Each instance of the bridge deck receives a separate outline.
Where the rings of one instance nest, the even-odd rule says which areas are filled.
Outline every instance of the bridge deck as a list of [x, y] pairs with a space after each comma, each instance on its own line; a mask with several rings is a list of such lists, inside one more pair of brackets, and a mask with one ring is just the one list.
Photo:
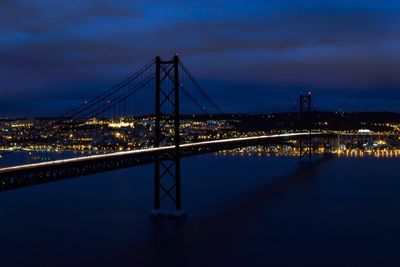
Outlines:
[[[58, 160], [46, 162], [29, 164], [0, 168], [0, 191], [3, 191], [36, 184], [44, 183], [57, 180], [101, 172], [135, 166], [153, 162], [156, 157], [162, 157], [174, 151], [174, 146], [161, 147], [151, 148], [98, 155], [94, 155], [75, 158]], [[307, 138], [310, 133], [291, 133], [287, 134], [281, 134], [250, 137], [235, 138], [200, 142], [180, 145], [180, 152], [183, 157], [212, 152], [225, 149], [230, 149], [247, 146], [267, 144], [277, 142], [281, 142], [286, 140]], [[314, 132], [310, 134], [315, 138], [322, 137], [326, 138], [332, 135]]]

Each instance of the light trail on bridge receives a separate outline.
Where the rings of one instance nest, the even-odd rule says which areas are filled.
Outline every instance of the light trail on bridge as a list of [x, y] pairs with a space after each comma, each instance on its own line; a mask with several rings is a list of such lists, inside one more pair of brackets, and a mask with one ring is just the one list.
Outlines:
[[[80, 162], [85, 161], [90, 161], [98, 159], [103, 159], [107, 158], [112, 159], [113, 157], [128, 156], [138, 155], [143, 154], [156, 153], [158, 154], [167, 152], [173, 150], [176, 146], [167, 146], [163, 147], [160, 147], [141, 149], [129, 151], [117, 152], [99, 155], [93, 155], [81, 157], [67, 159], [57, 160], [46, 162], [27, 164], [15, 166], [10, 167], [0, 168], [0, 174], [5, 173], [12, 171], [24, 170], [33, 169], [40, 167], [53, 166]], [[285, 138], [307, 136], [311, 134], [307, 132], [308, 133], [292, 133], [284, 134], [268, 135], [249, 137], [232, 138], [219, 140], [206, 141], [194, 143], [182, 144], [179, 147], [183, 149], [198, 148], [206, 147], [212, 145], [241, 143], [247, 141], [262, 141], [266, 139]], [[321, 135], [321, 133], [317, 132], [312, 132], [311, 135]]]

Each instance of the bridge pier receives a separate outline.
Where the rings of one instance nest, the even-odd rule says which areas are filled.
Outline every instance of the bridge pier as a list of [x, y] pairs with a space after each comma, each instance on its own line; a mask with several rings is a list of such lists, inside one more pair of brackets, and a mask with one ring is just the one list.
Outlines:
[[[175, 147], [174, 151], [163, 156], [156, 156], [154, 167], [154, 208], [150, 215], [156, 218], [183, 218], [186, 214], [182, 211], [181, 188], [180, 133], [180, 114], [179, 89], [180, 85], [179, 80], [179, 58], [176, 54], [171, 61], [163, 61], [158, 55], [155, 60], [156, 65], [155, 118], [155, 148], [161, 145], [167, 145], [172, 143]], [[173, 133], [172, 135], [166, 133]]]

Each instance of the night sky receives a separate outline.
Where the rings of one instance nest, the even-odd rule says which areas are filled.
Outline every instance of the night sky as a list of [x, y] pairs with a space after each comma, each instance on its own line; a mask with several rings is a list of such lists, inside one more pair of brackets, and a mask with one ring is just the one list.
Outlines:
[[0, 0], [0, 68], [1, 116], [18, 116], [56, 115], [107, 89], [115, 83], [125, 78], [157, 55], [168, 58], [177, 52], [196, 78], [225, 112], [245, 112], [252, 113], [290, 111], [299, 94], [311, 88], [314, 94], [315, 104], [319, 110], [370, 111], [400, 111], [400, 1], [381, 0], [377, 1], [354, 0], [324, 1], [319, 0], [241, 1], [222, 0], [216, 1], [151, 1], [19, 0]]

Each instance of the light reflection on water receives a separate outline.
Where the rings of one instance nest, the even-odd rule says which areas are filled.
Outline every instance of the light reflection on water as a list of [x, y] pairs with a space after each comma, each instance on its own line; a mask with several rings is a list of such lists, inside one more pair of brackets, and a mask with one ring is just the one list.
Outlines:
[[152, 165], [138, 167], [0, 193], [0, 253], [4, 266], [20, 265], [55, 266], [121, 265], [134, 266], [159, 266], [163, 263], [173, 266], [266, 266], [302, 266], [399, 266], [400, 259], [397, 252], [400, 218], [400, 182], [396, 170], [398, 158], [335, 158], [310, 167], [300, 167], [296, 157], [209, 155], [203, 155], [183, 160], [183, 203], [189, 217], [182, 222], [170, 221], [159, 222], [150, 220], [147, 215], [152, 206]]

